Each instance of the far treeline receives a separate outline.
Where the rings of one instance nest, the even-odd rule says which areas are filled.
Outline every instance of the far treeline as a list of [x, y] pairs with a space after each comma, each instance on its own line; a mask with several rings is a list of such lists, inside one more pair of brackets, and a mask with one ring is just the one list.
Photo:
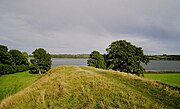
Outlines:
[[[162, 54], [164, 55], [147, 55], [149, 58], [149, 60], [180, 60], [180, 55], [168, 55]], [[89, 58], [89, 55], [91, 54], [51, 54], [52, 58]], [[29, 56], [32, 57], [32, 55]]]
[[180, 60], [180, 55], [168, 55], [164, 54], [162, 55], [154, 55], [148, 56], [150, 60]]
[[51, 54], [52, 58], [89, 58], [89, 54]]

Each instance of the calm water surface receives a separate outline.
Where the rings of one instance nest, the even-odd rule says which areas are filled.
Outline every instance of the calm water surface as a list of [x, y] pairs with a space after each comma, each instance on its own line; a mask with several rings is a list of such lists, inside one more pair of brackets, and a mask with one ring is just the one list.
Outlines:
[[[142, 65], [146, 70], [155, 71], [180, 71], [180, 61], [171, 61], [167, 60], [169, 61], [161, 60], [152, 60], [147, 64], [149, 65], [142, 64]], [[87, 59], [80, 59], [64, 58], [52, 58], [52, 67], [54, 67], [62, 65], [72, 65], [83, 66], [87, 66]]]
[[146, 70], [157, 71], [157, 70], [162, 71], [180, 71], [180, 61], [176, 61], [164, 60], [152, 60], [147, 64], [149, 65], [142, 64], [142, 65]]
[[74, 58], [52, 58], [52, 67], [60, 66], [61, 65], [72, 65], [83, 66], [87, 66], [87, 59], [82, 59], [76, 58], [78, 59]]

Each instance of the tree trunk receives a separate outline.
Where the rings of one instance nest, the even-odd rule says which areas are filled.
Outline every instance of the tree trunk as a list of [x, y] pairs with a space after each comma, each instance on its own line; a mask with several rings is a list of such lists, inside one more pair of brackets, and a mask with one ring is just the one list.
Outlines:
[[39, 74], [41, 74], [41, 70], [39, 70]]

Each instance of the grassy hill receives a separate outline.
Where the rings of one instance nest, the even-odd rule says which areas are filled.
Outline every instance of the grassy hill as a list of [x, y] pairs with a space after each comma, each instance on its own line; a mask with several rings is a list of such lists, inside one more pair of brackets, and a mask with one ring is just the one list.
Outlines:
[[26, 72], [22, 72], [6, 75], [4, 75], [0, 76], [0, 101], [5, 98], [11, 95], [16, 93], [21, 90], [22, 90], [27, 87], [35, 81], [40, 76], [37, 74], [30, 74], [29, 71], [24, 71]]
[[148, 74], [144, 74], [145, 78], [147, 78], [155, 80], [160, 81], [164, 83], [168, 84], [172, 86], [180, 88], [180, 73], [160, 73], [162, 74], [154, 73], [146, 73]]
[[162, 108], [169, 109], [180, 108], [180, 98], [179, 89], [176, 90], [169, 86], [162, 84], [158, 82], [142, 78], [129, 74], [108, 70], [103, 70], [85, 66], [81, 67], [75, 66], [63, 66], [57, 67], [52, 69], [46, 74], [27, 88], [19, 92], [13, 96], [8, 97], [8, 98], [1, 101], [0, 105], [0, 109], [7, 109], [11, 108], [16, 109], [30, 109], [35, 108], [42, 109], [46, 108], [50, 109], [57, 108], [73, 108], [77, 109], [82, 108], [93, 108], [97, 109], [102, 108], [124, 108], [137, 109], [141, 108], [160, 109], [164, 109]]

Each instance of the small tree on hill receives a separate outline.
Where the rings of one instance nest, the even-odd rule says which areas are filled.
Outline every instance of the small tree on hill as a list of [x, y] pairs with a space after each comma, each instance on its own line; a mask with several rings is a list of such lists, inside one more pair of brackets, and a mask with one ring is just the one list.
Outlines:
[[105, 69], [106, 68], [106, 64], [102, 55], [97, 51], [93, 51], [90, 55], [88, 61], [87, 62], [88, 66], [93, 66], [93, 67]]
[[108, 66], [106, 67], [112, 68], [114, 70], [118, 70], [124, 72], [126, 72], [139, 75], [144, 73], [144, 68], [139, 64], [143, 63], [147, 64], [149, 62], [149, 58], [148, 57], [144, 55], [142, 48], [136, 46], [131, 44], [131, 43], [124, 40], [117, 40], [119, 41], [112, 42], [110, 46], [109, 44], [109, 48], [106, 49], [107, 53], [106, 61]]
[[30, 72], [31, 73], [40, 73], [38, 74], [44, 73], [50, 69], [51, 67], [52, 62], [51, 59], [51, 55], [48, 53], [42, 48], [39, 48], [37, 49], [32, 53], [34, 58], [29, 61], [31, 61]]

